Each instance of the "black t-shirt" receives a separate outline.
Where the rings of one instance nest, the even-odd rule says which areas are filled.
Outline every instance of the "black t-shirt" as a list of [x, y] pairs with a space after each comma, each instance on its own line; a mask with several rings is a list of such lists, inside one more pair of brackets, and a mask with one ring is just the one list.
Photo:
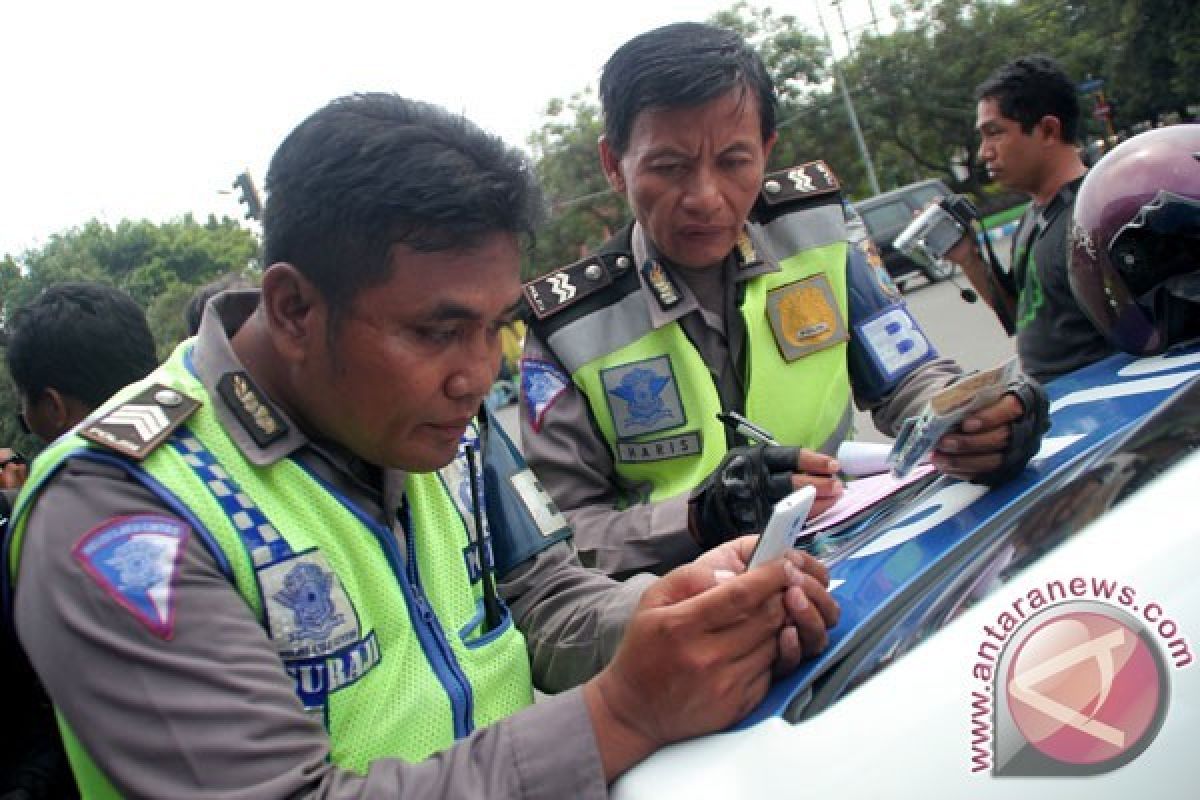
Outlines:
[[1022, 217], [1012, 245], [1012, 260], [1018, 293], [1017, 312], [1017, 349], [1024, 372], [1040, 381], [1044, 382], [1099, 360], [1115, 352], [1075, 302], [1067, 277], [1067, 237], [1076, 191], [1084, 178], [1080, 177], [1064, 185], [1044, 209], [1032, 204]]

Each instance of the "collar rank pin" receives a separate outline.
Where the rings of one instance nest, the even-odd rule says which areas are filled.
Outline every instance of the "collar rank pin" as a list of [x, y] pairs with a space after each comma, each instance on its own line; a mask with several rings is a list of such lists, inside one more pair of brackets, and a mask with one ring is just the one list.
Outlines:
[[257, 387], [245, 372], [232, 372], [222, 376], [217, 386], [218, 392], [231, 410], [254, 440], [261, 447], [266, 447], [286, 434], [288, 429], [286, 425], [268, 402], [264, 401]]
[[642, 273], [647, 283], [653, 292], [661, 308], [667, 310], [679, 303], [682, 298], [672, 277], [661, 263], [655, 260], [647, 260], [643, 266]]

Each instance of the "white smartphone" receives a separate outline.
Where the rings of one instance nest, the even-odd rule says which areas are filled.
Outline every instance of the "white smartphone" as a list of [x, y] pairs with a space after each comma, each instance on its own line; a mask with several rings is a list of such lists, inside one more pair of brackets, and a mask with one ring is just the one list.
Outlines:
[[796, 491], [779, 501], [773, 508], [772, 515], [751, 556], [747, 569], [751, 569], [759, 565], [780, 557], [793, 547], [804, 526], [816, 496], [816, 490], [809, 485]]

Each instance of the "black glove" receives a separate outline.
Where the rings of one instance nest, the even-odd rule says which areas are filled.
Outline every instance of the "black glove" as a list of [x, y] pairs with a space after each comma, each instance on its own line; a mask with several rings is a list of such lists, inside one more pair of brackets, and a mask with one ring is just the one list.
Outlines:
[[994, 487], [1010, 480], [1018, 475], [1039, 449], [1043, 436], [1050, 428], [1048, 397], [1042, 385], [1030, 377], [1024, 377], [1010, 386], [1009, 391], [1014, 394], [1022, 404], [1024, 412], [1020, 418], [1011, 424], [1008, 444], [1004, 452], [1001, 465], [993, 471], [976, 476], [974, 482]]
[[708, 550], [741, 535], [761, 532], [765, 527], [775, 504], [793, 491], [792, 474], [797, 470], [800, 448], [787, 446], [758, 445], [751, 447], [737, 447], [730, 450], [712, 474], [695, 489], [689, 498], [689, 527], [702, 549]]

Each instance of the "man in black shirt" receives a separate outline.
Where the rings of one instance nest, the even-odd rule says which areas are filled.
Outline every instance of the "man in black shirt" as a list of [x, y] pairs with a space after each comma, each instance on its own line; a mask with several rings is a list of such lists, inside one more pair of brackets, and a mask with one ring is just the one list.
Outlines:
[[1006, 188], [1028, 194], [1033, 201], [1022, 217], [1013, 240], [1011, 282], [992, 278], [970, 236], [950, 251], [947, 257], [961, 265], [970, 280], [1001, 316], [1015, 320], [1018, 353], [1025, 372], [1043, 383], [1115, 352], [1076, 305], [1067, 281], [1066, 242], [1075, 194], [1087, 171], [1075, 142], [1080, 111], [1074, 84], [1056, 62], [1046, 56], [1027, 56], [1002, 66], [978, 87], [976, 127], [981, 137], [979, 155], [992, 178]]

